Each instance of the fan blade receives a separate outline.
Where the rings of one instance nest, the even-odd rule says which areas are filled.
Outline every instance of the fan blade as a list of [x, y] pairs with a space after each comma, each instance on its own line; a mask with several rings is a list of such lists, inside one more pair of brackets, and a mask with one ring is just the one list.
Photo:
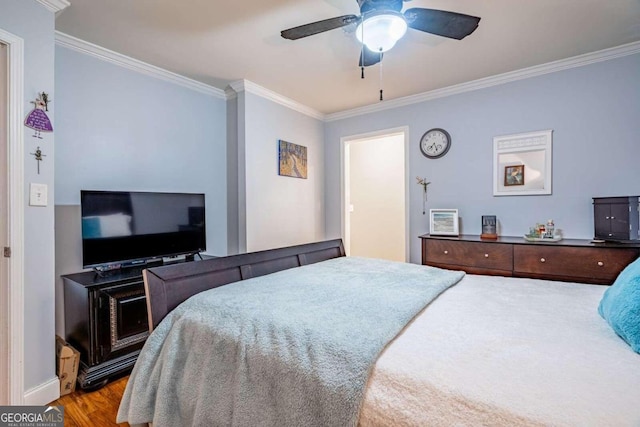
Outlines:
[[362, 52], [360, 56], [359, 65], [360, 67], [364, 66], [367, 67], [376, 64], [381, 61], [383, 54], [376, 52], [372, 52], [365, 46], [362, 47]]
[[338, 17], [307, 24], [281, 31], [281, 36], [286, 39], [295, 40], [320, 33], [338, 28], [349, 25], [360, 20], [359, 16], [354, 15], [346, 15]]
[[432, 9], [418, 8], [410, 8], [403, 13], [409, 27], [418, 30], [454, 39], [460, 40], [472, 33], [476, 29], [481, 18], [453, 12]]

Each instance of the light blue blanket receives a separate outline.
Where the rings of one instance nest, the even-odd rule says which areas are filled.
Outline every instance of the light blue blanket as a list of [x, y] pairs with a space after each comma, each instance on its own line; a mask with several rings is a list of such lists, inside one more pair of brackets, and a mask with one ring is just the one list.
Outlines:
[[465, 273], [443, 270], [411, 264], [361, 258], [343, 257], [223, 286], [192, 297], [169, 314], [147, 340], [128, 382], [118, 414], [118, 422], [140, 423], [153, 421], [155, 427], [174, 426], [356, 426], [368, 376], [379, 354], [407, 323], [438, 295], [461, 279]]

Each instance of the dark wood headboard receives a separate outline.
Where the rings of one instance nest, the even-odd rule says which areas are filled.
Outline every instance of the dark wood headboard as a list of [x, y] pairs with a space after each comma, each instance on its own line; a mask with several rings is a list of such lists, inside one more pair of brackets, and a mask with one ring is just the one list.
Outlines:
[[168, 313], [188, 298], [200, 292], [234, 282], [260, 276], [287, 269], [343, 256], [346, 256], [341, 239], [326, 241], [223, 257], [200, 261], [157, 267], [144, 270], [143, 274], [150, 332], [152, 331]]

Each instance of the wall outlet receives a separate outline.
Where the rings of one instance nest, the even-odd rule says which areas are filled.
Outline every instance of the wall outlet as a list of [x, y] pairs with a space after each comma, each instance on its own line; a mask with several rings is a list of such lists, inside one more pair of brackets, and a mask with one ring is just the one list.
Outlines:
[[31, 183], [30, 186], [30, 195], [29, 202], [30, 206], [47, 206], [47, 196], [48, 188], [47, 184], [43, 184]]

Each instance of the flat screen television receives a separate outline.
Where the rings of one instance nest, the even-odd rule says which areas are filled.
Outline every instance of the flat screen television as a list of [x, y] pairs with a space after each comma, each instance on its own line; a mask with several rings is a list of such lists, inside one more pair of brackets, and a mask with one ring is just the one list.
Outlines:
[[205, 209], [205, 194], [108, 191], [91, 191], [81, 190], [82, 250], [84, 268], [97, 267], [115, 264], [124, 264], [157, 258], [197, 253], [206, 250]]

